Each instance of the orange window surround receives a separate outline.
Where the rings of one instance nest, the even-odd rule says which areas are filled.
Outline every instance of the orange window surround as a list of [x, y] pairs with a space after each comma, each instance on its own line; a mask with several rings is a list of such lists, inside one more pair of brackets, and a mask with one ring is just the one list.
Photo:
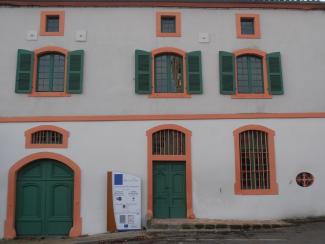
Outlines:
[[[156, 36], [159, 37], [181, 37], [181, 13], [179, 12], [157, 12], [156, 15]], [[176, 28], [175, 32], [168, 33], [164, 32], [162, 32], [161, 27], [161, 21], [163, 17], [171, 17], [175, 18], [175, 28]]]
[[[67, 73], [68, 64], [67, 60], [68, 54], [68, 50], [60, 47], [52, 46], [47, 46], [41, 48], [35, 49], [34, 54], [34, 62], [32, 86], [32, 91], [30, 95], [29, 93], [29, 96], [34, 97], [66, 97], [71, 95], [66, 91]], [[37, 83], [38, 63], [38, 57], [43, 54], [47, 54], [45, 53], [59, 53], [64, 55], [65, 57], [65, 66], [64, 83], [65, 83], [63, 92], [41, 92], [37, 91], [36, 86], [37, 88]]]
[[[43, 11], [41, 12], [40, 29], [40, 36], [64, 36], [64, 11]], [[50, 32], [46, 30], [47, 25], [47, 21], [48, 17], [52, 17], [53, 16], [58, 17], [59, 19], [59, 31], [55, 32]]]
[[[40, 125], [42, 126], [37, 126], [32, 128], [25, 131], [25, 148], [67, 148], [68, 146], [68, 142], [69, 132], [62, 128], [56, 126], [48, 125]], [[55, 132], [59, 134], [62, 138], [61, 143], [55, 144], [47, 143], [49, 144], [37, 143], [39, 142], [33, 143], [33, 142], [32, 138], [34, 133], [40, 132], [44, 132], [43, 131], [47, 132], [47, 131], [51, 132]], [[45, 135], [46, 133], [42, 134]]]
[[[236, 129], [233, 133], [234, 137], [235, 155], [235, 181], [234, 190], [236, 195], [278, 195], [278, 185], [276, 181], [275, 151], [274, 146], [274, 140], [275, 132], [269, 128], [259, 125], [248, 125]], [[253, 133], [254, 131], [263, 133], [267, 138], [259, 138], [252, 135], [248, 137], [244, 138], [240, 142], [240, 135], [246, 132]], [[246, 143], [248, 143], [248, 147], [253, 147], [253, 151], [249, 150], [242, 153], [241, 146]], [[265, 144], [265, 148], [261, 148], [261, 143], [264, 139]], [[261, 178], [263, 174], [268, 174], [266, 180]], [[250, 166], [242, 165], [242, 162], [249, 162]], [[252, 181], [255, 181], [255, 186], [250, 185]], [[261, 177], [260, 178], [257, 184], [257, 177]], [[254, 168], [251, 166], [254, 165]]]
[[[236, 14], [236, 30], [237, 38], [242, 39], [259, 39], [261, 38], [260, 23], [260, 19], [258, 14]], [[241, 21], [244, 19], [249, 19], [253, 21], [254, 25], [254, 33], [252, 34], [242, 34], [241, 23]]]
[[235, 60], [235, 71], [236, 87], [238, 87], [237, 72], [237, 65], [236, 58], [243, 55], [254, 55], [262, 58], [263, 76], [264, 93], [238, 93], [238, 89], [236, 89], [236, 94], [232, 95], [231, 98], [236, 99], [270, 99], [273, 97], [272, 96], [269, 92], [268, 86], [269, 86], [268, 78], [267, 65], [266, 57], [267, 53], [263, 51], [256, 49], [241, 49], [234, 52]]

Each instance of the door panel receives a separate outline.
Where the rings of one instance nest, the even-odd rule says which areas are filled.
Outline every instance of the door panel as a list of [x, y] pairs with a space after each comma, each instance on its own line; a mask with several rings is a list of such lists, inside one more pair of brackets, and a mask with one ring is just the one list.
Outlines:
[[153, 190], [154, 218], [186, 218], [186, 186], [185, 167], [185, 163], [181, 162], [154, 162], [153, 175]]
[[73, 223], [73, 218], [72, 214], [73, 210], [73, 171], [63, 164], [54, 160], [42, 159], [31, 163], [21, 169], [17, 174], [16, 205], [16, 231], [18, 236], [47, 235], [68, 235]]

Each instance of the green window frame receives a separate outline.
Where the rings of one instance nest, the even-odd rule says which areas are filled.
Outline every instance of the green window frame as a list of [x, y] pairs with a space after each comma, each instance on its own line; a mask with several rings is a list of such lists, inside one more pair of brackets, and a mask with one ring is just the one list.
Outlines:
[[38, 57], [36, 91], [39, 92], [64, 92], [65, 86], [65, 62], [66, 56], [60, 53], [46, 53], [38, 56]]
[[238, 93], [247, 94], [247, 93], [262, 94], [264, 93], [264, 89], [263, 68], [263, 59], [264, 58], [253, 55], [244, 55], [236, 57], [237, 72], [238, 92]]
[[163, 53], [155, 56], [155, 84], [154, 88], [156, 93], [184, 93], [183, 68], [183, 62], [184, 62], [182, 57], [178, 55], [169, 53]]

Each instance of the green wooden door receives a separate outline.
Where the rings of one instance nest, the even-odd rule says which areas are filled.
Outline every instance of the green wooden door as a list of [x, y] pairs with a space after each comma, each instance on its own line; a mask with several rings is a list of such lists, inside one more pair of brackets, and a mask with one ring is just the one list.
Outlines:
[[57, 235], [68, 235], [73, 223], [73, 171], [63, 164], [57, 161], [48, 159], [42, 159], [29, 164], [20, 170], [17, 175], [16, 202], [16, 231], [18, 236]]
[[186, 185], [185, 162], [154, 162], [153, 173], [153, 194], [154, 216], [156, 218], [186, 218]]

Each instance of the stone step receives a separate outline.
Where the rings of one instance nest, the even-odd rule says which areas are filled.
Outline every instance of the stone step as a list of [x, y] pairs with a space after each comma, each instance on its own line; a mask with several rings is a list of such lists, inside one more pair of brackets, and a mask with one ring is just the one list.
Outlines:
[[222, 220], [200, 219], [153, 219], [150, 224], [149, 229], [153, 230], [157, 229], [162, 230], [166, 229], [167, 230], [229, 230], [236, 230], [259, 229], [267, 229], [271, 228], [288, 227], [293, 225], [285, 221], [279, 220], [252, 221], [232, 220]]

